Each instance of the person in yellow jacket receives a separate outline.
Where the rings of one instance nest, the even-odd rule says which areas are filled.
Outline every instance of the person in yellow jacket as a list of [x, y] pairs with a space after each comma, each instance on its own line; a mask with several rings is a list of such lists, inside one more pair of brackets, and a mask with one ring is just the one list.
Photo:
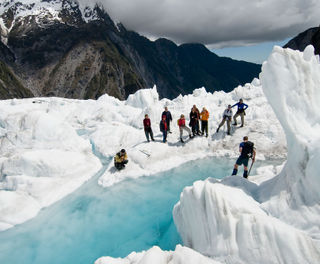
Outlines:
[[204, 106], [203, 109], [201, 113], [200, 112], [201, 125], [201, 129], [202, 133], [200, 134], [204, 135], [204, 130], [206, 133], [206, 137], [208, 137], [208, 125], [209, 113], [208, 111]]
[[129, 163], [128, 162], [128, 158], [125, 150], [124, 149], [120, 149], [122, 150], [116, 154], [114, 158], [114, 166], [119, 170], [121, 170], [125, 168], [125, 164]]

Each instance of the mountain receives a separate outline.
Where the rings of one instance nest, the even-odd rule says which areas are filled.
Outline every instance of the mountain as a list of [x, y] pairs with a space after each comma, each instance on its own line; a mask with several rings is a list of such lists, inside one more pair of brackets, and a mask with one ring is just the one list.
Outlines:
[[[184, 44], [179, 46], [166, 39], [159, 39], [154, 42], [132, 31], [127, 30], [123, 25], [114, 23], [101, 5], [83, 6], [76, 1], [64, 0], [34, 0], [23, 3], [17, 0], [6, 0], [0, 4], [0, 32], [1, 36], [0, 51], [0, 59], [5, 67], [11, 70], [13, 78], [18, 80], [25, 89], [30, 91], [28, 95], [14, 95], [18, 97], [33, 96], [53, 96], [82, 99], [96, 98], [106, 93], [123, 100], [129, 95], [142, 88], [151, 87], [156, 84], [161, 97], [173, 98], [181, 94], [188, 94], [195, 88], [205, 86], [208, 91], [212, 92], [218, 90], [230, 91], [236, 86], [249, 82], [260, 73], [261, 65], [219, 57], [200, 44]], [[14, 97], [11, 92], [6, 95], [0, 95], [2, 99]], [[8, 83], [5, 87], [12, 87]]]
[[320, 26], [318, 27], [311, 28], [299, 34], [288, 42], [284, 47], [285, 48], [290, 48], [295, 50], [304, 51], [305, 48], [310, 44], [314, 46], [315, 50], [315, 54], [320, 54]]

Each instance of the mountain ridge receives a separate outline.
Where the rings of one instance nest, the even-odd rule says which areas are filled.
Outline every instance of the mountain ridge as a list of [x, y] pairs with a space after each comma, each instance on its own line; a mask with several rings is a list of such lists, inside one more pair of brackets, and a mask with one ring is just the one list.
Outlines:
[[191, 93], [194, 88], [205, 86], [208, 91], [212, 92], [218, 90], [230, 91], [237, 86], [249, 82], [260, 73], [261, 65], [221, 58], [211, 52], [203, 44], [183, 44], [178, 46], [172, 41], [162, 38], [155, 41], [151, 41], [135, 32], [127, 30], [122, 24], [115, 24], [102, 6], [97, 5], [89, 7], [81, 6], [77, 1], [63, 0], [30, 0], [23, 4], [18, 1], [6, 1], [0, 5], [0, 30], [2, 43], [0, 45], [0, 60], [7, 66], [26, 89], [31, 91], [34, 96], [53, 96], [82, 99], [95, 99], [105, 93], [123, 100], [137, 90], [157, 85], [161, 97], [173, 98], [181, 94]]

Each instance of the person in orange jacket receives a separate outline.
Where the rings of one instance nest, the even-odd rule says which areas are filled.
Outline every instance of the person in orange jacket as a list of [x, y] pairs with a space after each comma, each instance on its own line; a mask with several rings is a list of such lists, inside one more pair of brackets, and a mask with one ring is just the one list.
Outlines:
[[206, 133], [206, 137], [208, 137], [208, 125], [209, 113], [208, 111], [204, 106], [203, 109], [201, 113], [200, 112], [201, 126], [201, 132], [202, 130], [201, 134], [204, 135], [204, 130]]

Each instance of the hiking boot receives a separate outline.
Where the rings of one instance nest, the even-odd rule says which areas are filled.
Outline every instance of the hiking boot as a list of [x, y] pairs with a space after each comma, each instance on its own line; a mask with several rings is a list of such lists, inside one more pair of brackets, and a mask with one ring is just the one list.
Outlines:
[[243, 127], [244, 125], [243, 124], [239, 127]]
[[227, 132], [227, 135], [230, 135], [230, 132]]
[[180, 137], [180, 142], [183, 143], [184, 143], [183, 139], [181, 138]]
[[153, 139], [152, 137], [152, 141], [156, 141]]
[[235, 126], [238, 124], [236, 123], [231, 124]]
[[208, 137], [208, 134], [206, 134], [206, 137]]
[[189, 137], [191, 139], [194, 137], [190, 134]]
[[220, 128], [219, 126], [216, 131], [216, 133], [218, 133]]

